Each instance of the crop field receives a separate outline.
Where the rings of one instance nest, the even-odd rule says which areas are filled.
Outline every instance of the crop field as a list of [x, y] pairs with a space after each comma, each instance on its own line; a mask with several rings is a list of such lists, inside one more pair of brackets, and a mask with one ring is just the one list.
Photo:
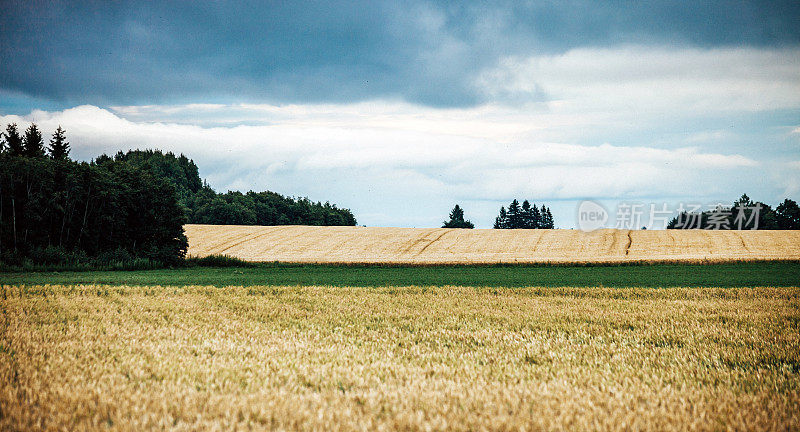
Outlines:
[[574, 231], [373, 229], [350, 227], [224, 227], [191, 225], [186, 228], [192, 256], [224, 254], [259, 263], [237, 263], [232, 267], [196, 267], [130, 271], [0, 272], [0, 430], [282, 429], [286, 430], [799, 430], [800, 426], [800, 246], [799, 232], [607, 231], [589, 234]]
[[490, 230], [291, 226], [244, 226], [186, 225], [185, 230], [190, 244], [188, 254], [195, 257], [223, 254], [249, 261], [276, 262], [352, 264], [409, 264], [414, 265], [447, 264], [617, 263], [650, 262], [699, 263], [737, 261], [800, 260], [800, 231], [620, 230], [606, 229], [588, 233], [576, 230]]
[[175, 429], [180, 430], [249, 428], [335, 430], [519, 430], [542, 429], [577, 430], [798, 430], [800, 421], [800, 288], [528, 288], [512, 289], [460, 287], [239, 287], [86, 285], [2, 286], [0, 325], [0, 430], [63, 429]]

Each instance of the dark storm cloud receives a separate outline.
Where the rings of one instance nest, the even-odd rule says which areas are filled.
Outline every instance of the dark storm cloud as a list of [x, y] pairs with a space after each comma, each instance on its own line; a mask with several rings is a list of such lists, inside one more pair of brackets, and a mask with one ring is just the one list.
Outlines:
[[699, 46], [796, 46], [800, 41], [800, 4], [795, 1], [655, 2], [610, 2], [578, 1], [433, 3], [417, 2], [188, 2], [22, 2], [3, 2], [3, 24], [0, 28], [0, 89], [42, 99], [105, 105], [190, 102], [194, 101], [337, 102], [379, 98], [395, 98], [433, 106], [463, 106], [482, 102], [485, 96], [471, 84], [477, 74], [503, 56], [563, 52], [575, 47], [626, 44]]

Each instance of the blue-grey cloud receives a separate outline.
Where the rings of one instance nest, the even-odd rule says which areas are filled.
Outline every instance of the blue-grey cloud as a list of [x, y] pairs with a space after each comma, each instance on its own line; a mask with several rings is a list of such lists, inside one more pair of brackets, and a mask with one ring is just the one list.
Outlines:
[[[330, 1], [308, 2], [95, 2], [3, 1], [3, 24], [0, 29], [0, 91], [46, 100], [103, 105], [128, 104], [247, 101], [277, 103], [337, 102], [376, 99], [398, 99], [431, 106], [467, 106], [506, 96], [501, 93], [488, 96], [474, 87], [474, 78], [506, 56], [559, 53], [578, 47], [599, 47], [623, 44], [709, 47], [730, 46], [779, 47], [800, 45], [800, 4], [795, 1], [596, 2], [587, 0], [556, 2], [432, 2]], [[530, 98], [546, 98], [542, 92], [534, 92]]]

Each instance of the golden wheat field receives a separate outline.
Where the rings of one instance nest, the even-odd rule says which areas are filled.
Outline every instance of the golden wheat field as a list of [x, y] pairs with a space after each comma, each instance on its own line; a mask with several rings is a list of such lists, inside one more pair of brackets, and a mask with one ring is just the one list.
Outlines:
[[344, 430], [798, 430], [800, 418], [800, 288], [663, 289], [533, 288], [508, 290], [456, 287], [433, 288], [233, 287], [37, 286], [2, 286], [0, 326], [0, 430], [278, 429]]
[[319, 263], [460, 264], [533, 263], [696, 262], [713, 262], [747, 260], [800, 260], [800, 231], [616, 230], [608, 229], [587, 233], [576, 230], [521, 230], [381, 228], [351, 227], [185, 225], [185, 231], [189, 241], [188, 255], [199, 257], [216, 254], [230, 255], [244, 260]]

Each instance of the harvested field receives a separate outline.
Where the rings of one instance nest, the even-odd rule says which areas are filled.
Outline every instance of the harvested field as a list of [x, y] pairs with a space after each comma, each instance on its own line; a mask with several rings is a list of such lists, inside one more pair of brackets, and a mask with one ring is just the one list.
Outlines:
[[0, 430], [274, 429], [279, 430], [793, 430], [800, 428], [800, 291], [796, 288], [672, 288], [655, 290], [630, 288], [527, 288], [512, 290], [467, 287], [417, 288], [252, 287], [8, 286], [0, 287]]
[[189, 240], [188, 256], [228, 255], [248, 261], [314, 263], [458, 264], [535, 263], [591, 263], [670, 262], [690, 263], [769, 260], [800, 260], [800, 231], [623, 230], [608, 229], [587, 233], [577, 230], [523, 230], [380, 228], [353, 227], [185, 225], [185, 230]]

